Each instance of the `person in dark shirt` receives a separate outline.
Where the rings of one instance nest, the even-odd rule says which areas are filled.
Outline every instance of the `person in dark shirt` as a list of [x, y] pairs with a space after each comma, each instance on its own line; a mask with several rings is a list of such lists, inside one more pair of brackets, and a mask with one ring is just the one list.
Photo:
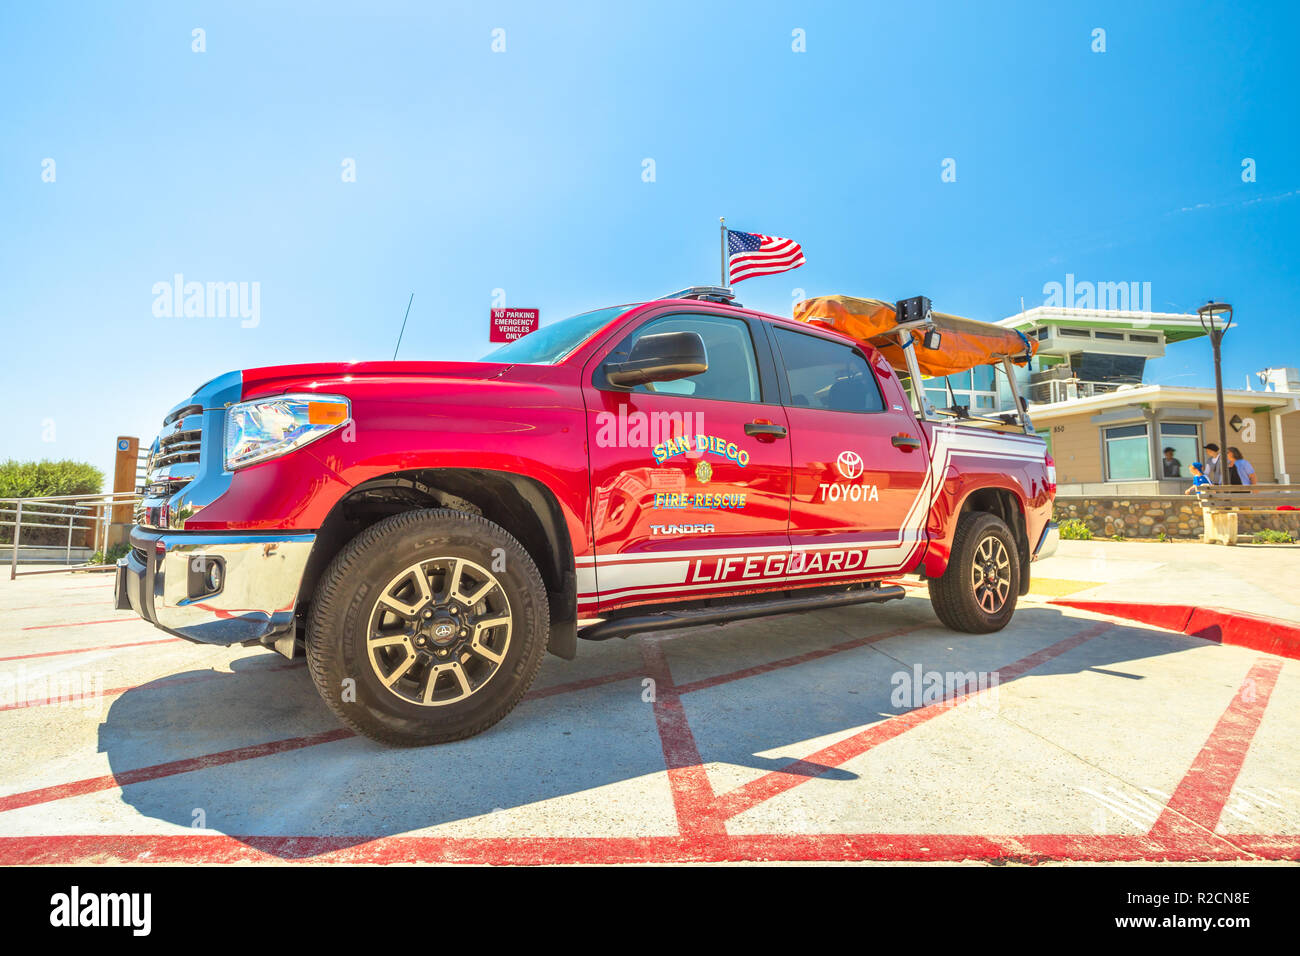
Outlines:
[[1171, 446], [1163, 449], [1164, 457], [1162, 461], [1163, 471], [1163, 477], [1168, 478], [1176, 478], [1180, 477], [1181, 467], [1181, 463], [1174, 455], [1174, 450]]
[[1257, 476], [1255, 470], [1249, 461], [1242, 456], [1240, 449], [1235, 446], [1230, 446], [1227, 450], [1228, 461], [1230, 468], [1230, 479], [1233, 484], [1253, 485], [1257, 483]]

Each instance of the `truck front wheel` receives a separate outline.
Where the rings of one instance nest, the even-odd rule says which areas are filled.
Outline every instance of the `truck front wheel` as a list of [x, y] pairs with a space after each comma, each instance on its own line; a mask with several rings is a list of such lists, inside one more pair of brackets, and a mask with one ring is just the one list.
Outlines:
[[928, 582], [933, 607], [940, 620], [949, 628], [972, 633], [986, 633], [1002, 629], [1010, 619], [1016, 606], [1020, 583], [1019, 553], [1012, 532], [998, 516], [986, 512], [967, 512], [959, 520], [948, 565], [943, 575]]
[[533, 560], [515, 538], [498, 525], [482, 517], [444, 509], [405, 512], [376, 523], [347, 544], [324, 572], [311, 607], [306, 654], [315, 686], [334, 713], [356, 731], [384, 743], [412, 746], [446, 742], [472, 736], [495, 724], [514, 708], [532, 683], [544, 655], [549, 629], [548, 596]]

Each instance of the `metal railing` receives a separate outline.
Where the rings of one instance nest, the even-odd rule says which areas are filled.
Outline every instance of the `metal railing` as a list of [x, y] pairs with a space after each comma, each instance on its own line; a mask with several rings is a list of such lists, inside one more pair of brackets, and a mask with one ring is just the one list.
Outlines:
[[[73, 539], [75, 534], [93, 533], [92, 553], [107, 553], [109, 530], [112, 523], [112, 509], [125, 506], [132, 508], [142, 497], [133, 491], [104, 494], [53, 496], [18, 498], [0, 498], [0, 527], [13, 529], [10, 564], [10, 579], [15, 579], [18, 575], [52, 573], [65, 571], [110, 568], [110, 564], [83, 563], [74, 565], [72, 561]], [[58, 545], [44, 544], [22, 545], [23, 528], [32, 529], [39, 528], [65, 531], [64, 547], [65, 561], [62, 567], [18, 571], [19, 557], [24, 547], [32, 551], [57, 549]]]
[[1074, 378], [1066, 379], [1051, 379], [1032, 384], [1031, 389], [1041, 396], [1043, 392], [1039, 389], [1045, 389], [1046, 395], [1038, 404], [1056, 403], [1087, 398], [1119, 391], [1126, 387], [1131, 388], [1139, 387], [1142, 383], [1102, 382], [1087, 381]]
[[1275, 511], [1282, 506], [1300, 506], [1300, 485], [1269, 483], [1262, 483], [1254, 485], [1203, 485], [1198, 488], [1196, 496], [1203, 508], [1221, 510], [1254, 511]]

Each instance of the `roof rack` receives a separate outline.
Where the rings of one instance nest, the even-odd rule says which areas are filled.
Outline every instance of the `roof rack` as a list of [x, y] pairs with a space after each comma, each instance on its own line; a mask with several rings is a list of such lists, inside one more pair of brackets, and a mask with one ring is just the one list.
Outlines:
[[735, 295], [730, 288], [718, 286], [694, 286], [659, 297], [661, 299], [696, 299], [740, 306], [735, 300]]

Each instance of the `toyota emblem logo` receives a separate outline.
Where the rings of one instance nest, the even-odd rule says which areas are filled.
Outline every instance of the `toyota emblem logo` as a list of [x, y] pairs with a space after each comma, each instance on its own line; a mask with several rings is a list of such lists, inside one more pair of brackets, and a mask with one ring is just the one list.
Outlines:
[[455, 630], [454, 626], [448, 623], [440, 623], [434, 630], [434, 636], [440, 639], [444, 639], [451, 636]]
[[864, 469], [864, 463], [860, 455], [852, 451], [844, 451], [839, 454], [836, 464], [839, 472], [845, 480], [855, 480], [861, 475]]

